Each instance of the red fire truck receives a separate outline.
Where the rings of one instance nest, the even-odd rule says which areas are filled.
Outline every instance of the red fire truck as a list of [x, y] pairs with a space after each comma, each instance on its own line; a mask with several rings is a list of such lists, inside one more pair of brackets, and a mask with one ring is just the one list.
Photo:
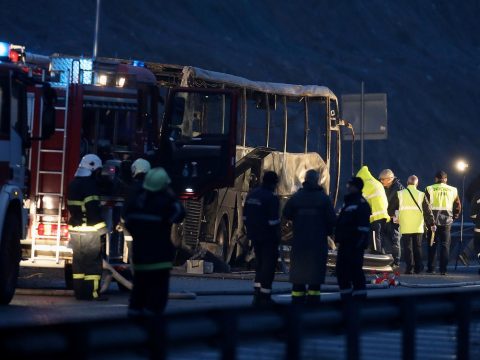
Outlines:
[[[98, 154], [104, 163], [102, 182], [106, 184], [103, 189], [103, 203], [111, 231], [106, 242], [107, 257], [114, 262], [123, 258], [123, 244], [112, 237], [123, 196], [129, 184], [118, 181], [119, 175], [129, 173], [132, 160], [154, 154], [159, 130], [159, 113], [158, 108], [161, 104], [156, 79], [150, 71], [144, 68], [142, 62], [102, 58], [95, 59], [55, 54], [48, 57], [36, 57], [43, 60], [46, 81], [57, 91], [55, 130], [52, 138], [34, 143], [29, 156], [30, 183], [27, 205], [29, 212], [29, 223], [28, 232], [21, 242], [23, 257], [22, 266], [65, 267], [67, 281], [69, 276], [72, 253], [68, 245], [68, 212], [66, 208], [66, 192], [68, 184], [73, 178], [80, 159], [86, 153]], [[42, 122], [36, 109], [32, 115], [31, 133], [34, 137], [39, 135]], [[33, 98], [37, 95], [32, 92], [27, 95]]]
[[20, 239], [25, 236], [27, 225], [27, 215], [23, 205], [24, 196], [26, 191], [26, 164], [28, 160], [28, 149], [33, 139], [28, 131], [29, 119], [33, 110], [40, 121], [41, 125], [37, 138], [48, 138], [54, 131], [54, 113], [53, 109], [55, 94], [48, 85], [38, 80], [39, 73], [33, 68], [27, 68], [18, 63], [20, 54], [18, 50], [22, 47], [0, 42], [0, 209], [0, 304], [9, 304], [14, 294], [19, 270], [20, 252]]

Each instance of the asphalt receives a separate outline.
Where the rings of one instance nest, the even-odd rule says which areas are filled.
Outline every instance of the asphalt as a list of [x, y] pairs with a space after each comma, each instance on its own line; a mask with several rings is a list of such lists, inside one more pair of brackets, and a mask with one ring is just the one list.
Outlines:
[[[250, 295], [252, 291], [252, 284], [254, 277], [254, 271], [234, 271], [230, 273], [190, 274], [180, 267], [172, 271], [170, 290], [172, 298], [186, 296], [193, 293], [197, 296], [232, 295]], [[455, 271], [454, 266], [450, 266], [447, 275], [421, 273], [410, 275], [402, 274], [402, 268], [395, 274], [376, 274], [370, 273], [366, 274], [369, 289], [380, 289], [396, 287], [415, 288], [441, 288], [480, 285], [479, 266], [465, 266], [461, 265]], [[29, 268], [21, 268], [18, 285], [17, 294], [33, 294], [40, 295], [44, 292], [47, 296], [52, 294], [70, 296], [72, 291], [65, 289], [62, 269]], [[288, 294], [291, 288], [287, 274], [276, 273], [272, 291], [276, 294]], [[338, 291], [336, 277], [329, 274], [321, 290], [327, 292], [333, 292]], [[117, 291], [117, 284], [113, 281], [109, 288], [109, 292]], [[396, 284], [391, 287], [392, 279], [396, 280]], [[388, 281], [381, 281], [385, 276]]]

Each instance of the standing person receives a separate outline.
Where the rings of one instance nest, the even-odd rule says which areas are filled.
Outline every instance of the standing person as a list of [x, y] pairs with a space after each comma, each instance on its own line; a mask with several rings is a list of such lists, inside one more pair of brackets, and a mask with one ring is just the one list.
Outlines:
[[369, 242], [370, 220], [371, 212], [370, 207], [362, 195], [363, 181], [360, 177], [355, 177], [347, 182], [347, 193], [344, 198], [344, 202], [335, 227], [335, 240], [339, 246], [336, 265], [336, 271], [341, 297], [344, 301], [352, 296], [361, 299], [366, 297], [366, 289], [365, 278], [363, 270], [363, 261], [364, 251], [367, 247]]
[[69, 223], [70, 242], [73, 253], [72, 267], [73, 275], [73, 285], [75, 297], [80, 300], [104, 300], [107, 299], [99, 294], [99, 288], [102, 272], [102, 251], [101, 236], [107, 233], [107, 227], [101, 215], [99, 192], [96, 177], [102, 166], [102, 160], [95, 154], [87, 154], [81, 160], [74, 178], [68, 186], [67, 206], [70, 214]]
[[[137, 193], [142, 189], [144, 180], [146, 175], [151, 168], [150, 162], [142, 158], [139, 158], [134, 161], [130, 167], [132, 179], [128, 193], [127, 198], [133, 196]], [[124, 220], [125, 219], [121, 218], [119, 223], [116, 228], [119, 233], [123, 231], [124, 237], [128, 251], [128, 261], [131, 262], [132, 242], [133, 238], [124, 225]]]
[[324, 283], [328, 253], [328, 245], [327, 236], [332, 235], [336, 218], [332, 203], [319, 184], [319, 173], [313, 169], [306, 172], [304, 186], [294, 194], [287, 202], [283, 210], [283, 217], [293, 222], [293, 237], [290, 258], [290, 281], [292, 285], [292, 303], [299, 303], [316, 304], [320, 302], [320, 285]]
[[244, 214], [244, 220], [246, 227], [248, 238], [252, 241], [255, 254], [256, 267], [253, 305], [269, 305], [273, 303], [271, 299], [271, 292], [278, 255], [278, 248], [280, 240], [280, 231], [279, 200], [275, 192], [279, 179], [276, 173], [272, 171], [268, 171], [264, 174], [261, 186], [254, 189], [249, 193], [245, 201]]
[[400, 264], [401, 253], [399, 224], [391, 221], [395, 216], [395, 209], [398, 208], [398, 200], [397, 193], [404, 189], [404, 188], [399, 179], [395, 177], [393, 171], [390, 169], [383, 169], [379, 175], [379, 179], [383, 186], [385, 191], [388, 203], [387, 211], [390, 218], [390, 221], [386, 223], [382, 230], [383, 230], [381, 237], [384, 249], [386, 253], [391, 253], [394, 260], [393, 267], [399, 268]]
[[132, 257], [134, 273], [133, 282], [133, 288], [130, 298], [129, 315], [135, 317], [149, 315], [161, 315], [167, 303], [168, 297], [170, 269], [172, 269], [175, 250], [170, 238], [172, 223], [178, 223], [182, 221], [185, 214], [184, 209], [169, 187], [170, 179], [164, 168], [153, 168], [147, 174], [143, 183], [143, 187], [129, 197], [124, 208], [125, 226], [133, 237], [132, 248]]
[[[461, 203], [459, 198], [457, 188], [447, 185], [447, 174], [443, 171], [438, 171], [435, 176], [435, 184], [426, 187], [426, 195], [431, 204], [436, 227], [433, 241], [428, 248], [428, 258], [427, 273], [434, 273], [435, 269], [437, 248], [440, 247], [440, 251], [439, 270], [442, 275], [446, 275], [449, 258], [449, 252], [451, 237], [451, 225], [456, 218], [460, 215], [461, 209]], [[427, 237], [430, 239], [431, 235]]]
[[390, 217], [388, 214], [388, 202], [385, 191], [382, 185], [370, 172], [367, 166], [362, 166], [362, 167], [357, 174], [357, 177], [361, 178], [363, 182], [363, 188], [362, 192], [363, 196], [367, 201], [371, 208], [370, 225], [372, 232], [372, 244], [370, 249], [370, 253], [377, 254], [384, 254], [382, 234], [384, 233], [383, 228], [385, 227], [386, 223], [390, 221]]
[[414, 271], [417, 274], [423, 271], [424, 267], [422, 257], [422, 239], [424, 231], [424, 222], [434, 233], [436, 229], [431, 208], [427, 198], [423, 192], [417, 190], [418, 180], [417, 176], [411, 175], [407, 181], [407, 188], [397, 192], [398, 204], [398, 223], [402, 237], [402, 241], [405, 253], [404, 255], [406, 264], [405, 274], [413, 274]]

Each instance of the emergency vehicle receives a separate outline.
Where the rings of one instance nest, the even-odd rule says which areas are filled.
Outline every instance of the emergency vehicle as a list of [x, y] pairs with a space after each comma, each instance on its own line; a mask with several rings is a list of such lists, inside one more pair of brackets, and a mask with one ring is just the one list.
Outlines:
[[[47, 84], [40, 81], [38, 68], [22, 66], [23, 60], [19, 63], [20, 57], [25, 56], [21, 47], [0, 41], [0, 237], [0, 304], [9, 304], [14, 294], [19, 270], [20, 252], [20, 239], [25, 237], [27, 226], [27, 215], [23, 205], [24, 197], [28, 191], [26, 184], [26, 167], [28, 160], [28, 149], [33, 141], [41, 138], [46, 139], [54, 133], [54, 111], [55, 93]], [[37, 132], [37, 137], [32, 138], [29, 129], [29, 121], [34, 111], [39, 120], [39, 128]]]
[[[28, 234], [22, 239], [22, 266], [49, 267], [65, 267], [66, 285], [70, 285], [72, 251], [68, 244], [68, 212], [66, 206], [67, 186], [73, 178], [81, 157], [88, 153], [98, 154], [104, 165], [100, 182], [102, 186], [102, 203], [110, 231], [106, 240], [106, 256], [109, 261], [122, 263], [124, 247], [122, 241], [114, 231], [128, 186], [131, 162], [137, 158], [154, 154], [158, 137], [160, 117], [158, 108], [162, 106], [156, 79], [151, 72], [144, 67], [142, 62], [103, 58], [92, 59], [83, 57], [55, 54], [36, 58], [44, 60], [38, 65], [43, 67], [45, 79], [57, 93], [56, 113], [54, 135], [49, 139], [34, 143], [30, 150], [28, 165], [30, 172], [30, 182], [27, 205], [29, 214]], [[38, 112], [32, 111], [31, 133], [34, 137], [39, 135], [42, 122]], [[32, 97], [36, 96], [34, 92], [27, 94]]]

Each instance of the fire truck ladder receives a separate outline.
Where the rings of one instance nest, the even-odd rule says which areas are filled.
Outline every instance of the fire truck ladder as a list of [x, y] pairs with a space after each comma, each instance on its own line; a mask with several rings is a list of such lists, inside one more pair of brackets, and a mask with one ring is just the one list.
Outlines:
[[[64, 117], [63, 128], [56, 128], [54, 132], [63, 133], [62, 149], [48, 149], [42, 147], [43, 141], [39, 141], [38, 158], [37, 156], [36, 192], [36, 197], [33, 209], [32, 239], [31, 250], [31, 261], [42, 260], [50, 261], [54, 260], [57, 265], [60, 261], [60, 252], [72, 252], [69, 248], [61, 245], [62, 229], [61, 231], [62, 219], [62, 209], [64, 206], [64, 179], [66, 155], [65, 155], [67, 136], [67, 129], [69, 90], [70, 81], [67, 81], [64, 106], [55, 106], [56, 110], [64, 111]], [[42, 192], [40, 188], [40, 175], [60, 176], [59, 192]], [[59, 171], [46, 170], [42, 169], [42, 154], [60, 154], [61, 158], [61, 166]], [[41, 200], [45, 206], [44, 198], [49, 196], [53, 204], [58, 204], [58, 210], [56, 214], [46, 213], [43, 205], [41, 211], [36, 210]], [[38, 229], [40, 223], [46, 224], [50, 226], [56, 225], [56, 235], [39, 234]], [[38, 251], [51, 252], [55, 252], [55, 258], [35, 255]], [[37, 240], [55, 240], [55, 245], [45, 244], [37, 244]]]

